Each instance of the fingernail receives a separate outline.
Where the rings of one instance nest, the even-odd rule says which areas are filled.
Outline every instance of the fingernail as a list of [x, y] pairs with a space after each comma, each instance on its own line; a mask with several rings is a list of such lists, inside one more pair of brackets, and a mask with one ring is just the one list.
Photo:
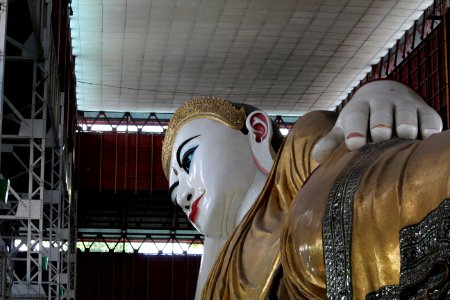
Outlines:
[[355, 137], [347, 138], [346, 143], [348, 149], [352, 151], [357, 149], [365, 145], [367, 141], [365, 136], [353, 136]]
[[440, 131], [436, 129], [424, 129], [423, 134], [428, 137], [429, 136], [436, 133], [439, 133]]
[[373, 125], [372, 129], [379, 128], [390, 128], [392, 127], [386, 124], [378, 124], [374, 126]]
[[348, 134], [346, 138], [346, 139], [357, 138], [363, 138], [367, 137], [363, 134], [358, 132], [352, 132]]

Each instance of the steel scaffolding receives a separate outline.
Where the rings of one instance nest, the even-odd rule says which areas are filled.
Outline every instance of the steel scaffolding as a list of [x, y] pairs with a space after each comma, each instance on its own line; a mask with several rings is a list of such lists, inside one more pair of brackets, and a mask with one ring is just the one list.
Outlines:
[[[6, 22], [0, 22], [1, 32], [6, 34], [6, 43], [12, 49], [10, 54], [4, 44], [1, 53], [5, 53], [5, 71], [1, 76], [5, 83], [5, 88], [2, 97], [1, 168], [0, 173], [10, 181], [9, 197], [8, 202], [0, 203], [0, 269], [3, 285], [0, 290], [0, 299], [74, 299], [76, 250], [74, 239], [75, 235], [72, 219], [73, 198], [70, 191], [71, 185], [71, 177], [70, 149], [65, 147], [64, 128], [64, 95], [60, 90], [57, 54], [54, 47], [52, 29], [52, 1], [24, 0], [12, 2], [8, 13], [15, 13], [15, 19], [22, 9], [23, 15], [30, 18], [29, 37], [23, 42], [19, 38], [28, 32], [25, 24], [21, 32], [6, 31]], [[2, 12], [0, 19], [5, 19], [7, 0], [0, 4]]]

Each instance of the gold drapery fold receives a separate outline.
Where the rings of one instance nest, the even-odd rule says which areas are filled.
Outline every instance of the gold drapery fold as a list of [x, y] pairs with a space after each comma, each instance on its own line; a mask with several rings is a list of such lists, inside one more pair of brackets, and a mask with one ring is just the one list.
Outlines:
[[[399, 285], [400, 275], [400, 233], [401, 229], [420, 222], [443, 201], [450, 196], [450, 131], [434, 135], [424, 141], [408, 141], [389, 148], [362, 172], [362, 177], [353, 199], [351, 247], [351, 265], [352, 297], [356, 299], [365, 299], [366, 295], [386, 287]], [[330, 189], [346, 165], [352, 162], [353, 152], [349, 152], [342, 146], [334, 152], [332, 157], [314, 173], [298, 194], [292, 205], [282, 232], [281, 245], [284, 284], [291, 299], [326, 299], [325, 267], [322, 237], [324, 209], [327, 204]]]
[[331, 112], [313, 112], [305, 115], [295, 124], [285, 142], [276, 160], [263, 190], [252, 208], [227, 242], [218, 257], [215, 265], [203, 290], [202, 299], [264, 299], [269, 290], [272, 279], [279, 265], [280, 255], [280, 231], [292, 201], [294, 197], [313, 171], [318, 165], [311, 157], [312, 148], [318, 140], [329, 131], [335, 122], [336, 114]]
[[[219, 255], [203, 291], [203, 299], [264, 299], [269, 291], [274, 274], [281, 263], [283, 270], [280, 293], [291, 299], [326, 299], [325, 266], [322, 241], [322, 221], [330, 190], [344, 167], [351, 162], [354, 154], [341, 145], [327, 162], [320, 167], [311, 158], [311, 150], [316, 141], [330, 130], [335, 121], [335, 114], [328, 112], [314, 112], [306, 115], [297, 123], [286, 140], [270, 174], [263, 190], [254, 205], [229, 239]], [[418, 223], [450, 196], [450, 131], [432, 136], [424, 141], [413, 141], [390, 147], [364, 171], [354, 197], [353, 205], [351, 249], [351, 266], [353, 299], [364, 299], [367, 294], [399, 283], [400, 270], [399, 232], [402, 228]]]

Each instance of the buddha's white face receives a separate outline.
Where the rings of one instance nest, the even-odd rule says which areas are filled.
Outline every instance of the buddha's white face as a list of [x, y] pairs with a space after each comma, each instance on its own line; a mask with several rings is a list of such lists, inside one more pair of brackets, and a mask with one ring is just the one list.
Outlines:
[[195, 227], [208, 238], [225, 238], [231, 234], [236, 225], [236, 219], [243, 200], [251, 185], [257, 171], [257, 167], [254, 161], [248, 136], [237, 130], [229, 128], [215, 121], [208, 119], [198, 119], [186, 123], [178, 132], [174, 141], [171, 155], [169, 180], [172, 200], [181, 207]]

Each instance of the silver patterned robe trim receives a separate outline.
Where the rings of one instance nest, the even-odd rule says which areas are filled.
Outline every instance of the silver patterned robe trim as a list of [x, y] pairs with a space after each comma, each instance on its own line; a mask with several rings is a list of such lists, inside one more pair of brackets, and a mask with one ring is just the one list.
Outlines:
[[375, 292], [370, 293], [366, 296], [366, 300], [381, 300], [394, 299], [398, 299], [399, 287], [400, 286], [394, 285], [388, 285], [390, 286], [385, 286], [383, 287], [379, 290]]
[[400, 233], [400, 254], [401, 258], [400, 291], [400, 299], [450, 299], [450, 199], [445, 199], [438, 208], [429, 213], [425, 219], [419, 223], [402, 229]]
[[361, 179], [367, 169], [385, 150], [394, 145], [406, 143], [410, 143], [410, 141], [401, 139], [396, 139], [380, 143], [367, 145], [361, 148], [353, 157], [349, 163], [341, 172], [334, 183], [329, 194], [328, 202], [326, 207], [322, 226], [324, 259], [325, 263], [327, 296], [328, 299], [337, 299], [344, 300], [352, 298], [351, 250], [353, 201], [354, 195], [358, 188]]
[[406, 299], [410, 300], [427, 299], [450, 299], [450, 199], [445, 199], [438, 208], [429, 213], [420, 223], [405, 228], [400, 231], [400, 254], [401, 258], [400, 273], [400, 286], [386, 286], [375, 292], [370, 293], [366, 296], [366, 300], [391, 299]]

